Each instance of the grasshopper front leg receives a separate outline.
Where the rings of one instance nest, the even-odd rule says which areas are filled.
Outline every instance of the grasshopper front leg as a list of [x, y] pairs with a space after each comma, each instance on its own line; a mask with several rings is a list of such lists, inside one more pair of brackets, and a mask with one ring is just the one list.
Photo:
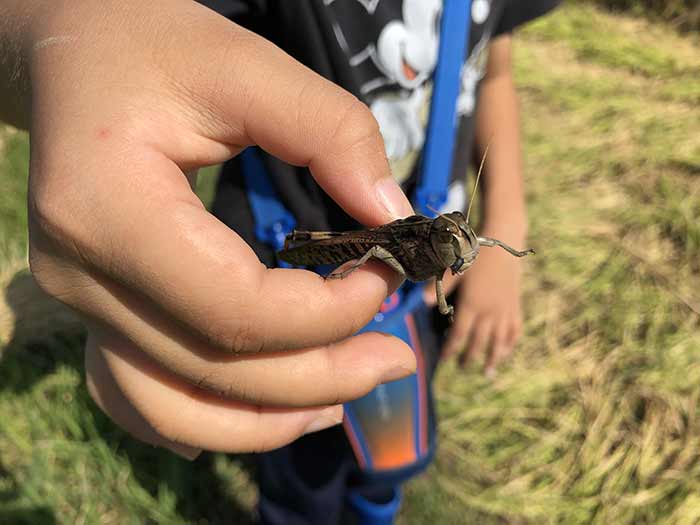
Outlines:
[[446, 298], [443, 287], [442, 279], [443, 279], [442, 275], [436, 277], [435, 284], [436, 282], [436, 294], [439, 312], [443, 315], [447, 315], [449, 320], [450, 324], [454, 322], [454, 307], [447, 304]]
[[346, 277], [354, 271], [363, 265], [371, 258], [375, 258], [385, 263], [398, 273], [402, 278], [406, 278], [406, 273], [403, 267], [395, 257], [387, 250], [380, 246], [374, 246], [362, 256], [359, 260], [343, 271], [334, 271], [326, 277], [329, 279], [342, 279]]

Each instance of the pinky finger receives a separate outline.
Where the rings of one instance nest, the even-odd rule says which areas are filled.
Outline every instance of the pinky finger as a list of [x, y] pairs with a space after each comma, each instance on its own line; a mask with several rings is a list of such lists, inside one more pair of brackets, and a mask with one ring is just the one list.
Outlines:
[[97, 345], [120, 390], [139, 414], [162, 439], [189, 447], [219, 452], [260, 452], [275, 449], [291, 442], [304, 434], [317, 431], [341, 423], [343, 414], [342, 405], [295, 409], [288, 409], [260, 406], [242, 401], [232, 401], [207, 392], [176, 377], [153, 362], [125, 339], [115, 334], [104, 332]]
[[126, 398], [120, 390], [103, 357], [95, 346], [93, 337], [89, 337], [86, 346], [85, 356], [86, 378], [88, 390], [93, 400], [104, 413], [116, 424], [136, 439], [154, 446], [166, 448], [178, 455], [189, 460], [194, 460], [201, 453], [200, 449], [181, 444], [168, 441], [159, 436]]

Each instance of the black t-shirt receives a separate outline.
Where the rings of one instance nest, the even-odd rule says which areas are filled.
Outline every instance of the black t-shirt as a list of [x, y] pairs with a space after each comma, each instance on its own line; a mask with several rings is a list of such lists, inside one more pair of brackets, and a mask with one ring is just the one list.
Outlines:
[[[437, 58], [442, 0], [198, 0], [204, 4], [275, 43], [292, 56], [318, 73], [346, 89], [368, 104], [380, 126], [394, 175], [410, 196], [416, 181], [416, 170], [423, 145], [431, 90], [431, 78]], [[462, 84], [456, 107], [460, 118], [455, 147], [447, 208], [451, 211], [464, 208], [466, 200], [466, 173], [472, 158], [475, 110], [478, 102], [479, 84], [485, 73], [490, 40], [554, 8], [560, 0], [472, 0], [469, 54], [462, 68]], [[319, 230], [352, 228], [354, 224], [317, 186], [306, 169], [294, 167], [268, 156], [264, 156], [265, 165], [281, 200], [297, 219], [297, 228]], [[225, 166], [219, 185], [213, 212], [251, 243], [264, 261], [270, 265], [274, 260], [272, 251], [254, 239], [251, 212], [245, 203], [245, 188], [236, 159]]]

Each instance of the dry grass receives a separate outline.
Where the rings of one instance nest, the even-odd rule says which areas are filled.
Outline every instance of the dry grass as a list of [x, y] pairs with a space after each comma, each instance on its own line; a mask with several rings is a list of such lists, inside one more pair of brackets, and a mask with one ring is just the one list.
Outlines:
[[[700, 265], [697, 260], [700, 243], [700, 193], [700, 116], [697, 86], [682, 86], [690, 71], [700, 71], [698, 46], [671, 34], [652, 47], [646, 36], [664, 31], [643, 21], [613, 18], [589, 8], [569, 6], [560, 16], [536, 24], [521, 35], [517, 54], [519, 83], [523, 98], [532, 238], [539, 255], [530, 261], [527, 283], [528, 336], [510, 367], [491, 384], [472, 373], [465, 379], [453, 368], [446, 369], [438, 384], [442, 411], [442, 454], [428, 479], [417, 482], [412, 491], [419, 502], [437, 483], [449, 497], [441, 501], [456, 524], [461, 508], [476, 512], [475, 523], [685, 524], [700, 522], [698, 397], [700, 393]], [[620, 42], [640, 49], [620, 61]], [[633, 66], [644, 53], [665, 59]], [[601, 37], [593, 39], [594, 27]]]

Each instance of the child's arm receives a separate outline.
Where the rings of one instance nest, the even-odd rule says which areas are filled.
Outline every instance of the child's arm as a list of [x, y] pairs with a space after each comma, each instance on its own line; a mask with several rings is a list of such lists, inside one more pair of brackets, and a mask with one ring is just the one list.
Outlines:
[[512, 63], [511, 58], [512, 38], [509, 33], [494, 40], [491, 46], [486, 76], [482, 84], [481, 98], [476, 117], [476, 135], [477, 157], [479, 161], [490, 140], [489, 154], [486, 156], [482, 190], [483, 207], [482, 228], [488, 232], [501, 232], [509, 236], [504, 241], [520, 245], [526, 238], [527, 223], [524, 197], [521, 152], [519, 110], [517, 96], [512, 75]]
[[[91, 396], [117, 423], [142, 440], [192, 456], [200, 449], [231, 451], [267, 450], [340, 421], [343, 401], [363, 395], [379, 383], [409, 375], [416, 365], [411, 350], [397, 339], [375, 334], [351, 336], [373, 317], [387, 294], [398, 285], [396, 274], [380, 264], [342, 281], [328, 281], [302, 270], [267, 270], [241, 238], [207, 213], [191, 189], [199, 167], [222, 162], [254, 143], [290, 163], [308, 166], [322, 187], [352, 216], [371, 226], [413, 213], [409, 203], [390, 175], [378, 127], [365, 105], [292, 59], [272, 44], [189, 0], [107, 0], [99, 1], [3, 0], [0, 10], [0, 65], [0, 94], [0, 113], [30, 127], [31, 161], [29, 184], [30, 264], [40, 286], [84, 315], [89, 331], [85, 362]], [[381, 345], [382, 352], [367, 351]]]
[[[482, 84], [477, 116], [476, 141], [479, 156], [490, 143], [482, 178], [483, 206], [481, 234], [500, 239], [517, 248], [524, 248], [527, 230], [520, 147], [518, 107], [511, 69], [511, 36], [507, 34], [494, 39], [491, 45], [487, 72]], [[501, 361], [510, 355], [522, 331], [522, 316], [520, 303], [522, 262], [499, 250], [482, 249], [477, 262], [462, 278], [457, 300], [455, 321], [450, 331], [445, 349], [447, 356], [464, 350], [463, 359], [473, 359], [486, 354], [485, 370], [490, 376]]]

